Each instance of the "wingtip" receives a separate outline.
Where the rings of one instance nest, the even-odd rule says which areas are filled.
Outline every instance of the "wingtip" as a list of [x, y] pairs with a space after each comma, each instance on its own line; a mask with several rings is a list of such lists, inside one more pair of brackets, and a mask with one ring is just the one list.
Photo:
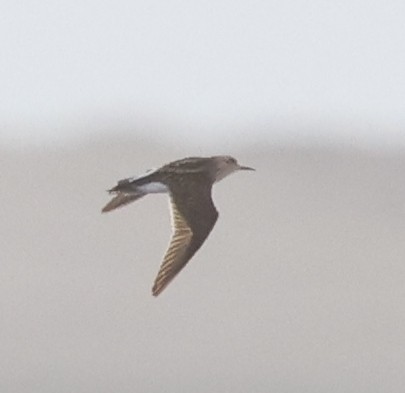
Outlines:
[[106, 204], [101, 210], [102, 215], [103, 214], [111, 211], [118, 206], [115, 206], [115, 198], [114, 198]]
[[158, 297], [166, 288], [171, 280], [169, 282], [162, 284], [158, 285], [158, 283], [155, 283], [152, 288], [152, 294], [154, 297]]
[[161, 292], [163, 288], [160, 288], [160, 289], [155, 286], [152, 289], [152, 296], [154, 297], [158, 297], [158, 296]]

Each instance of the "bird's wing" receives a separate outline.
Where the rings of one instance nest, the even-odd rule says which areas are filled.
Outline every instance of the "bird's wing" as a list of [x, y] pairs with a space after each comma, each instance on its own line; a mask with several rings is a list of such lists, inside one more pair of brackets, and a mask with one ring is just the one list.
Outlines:
[[103, 207], [102, 212], [105, 213], [113, 210], [117, 208], [122, 207], [144, 196], [146, 194], [142, 193], [135, 193], [129, 194], [121, 192], [118, 192], [116, 196], [115, 196]]
[[213, 203], [211, 196], [211, 189], [212, 185], [210, 181], [204, 177], [191, 182], [185, 181], [174, 182], [170, 186], [170, 195], [172, 219], [172, 224], [174, 231], [168, 248], [153, 286], [152, 292], [154, 296], [158, 296], [170, 282], [182, 269], [201, 246], [211, 231], [218, 217], [218, 213]]

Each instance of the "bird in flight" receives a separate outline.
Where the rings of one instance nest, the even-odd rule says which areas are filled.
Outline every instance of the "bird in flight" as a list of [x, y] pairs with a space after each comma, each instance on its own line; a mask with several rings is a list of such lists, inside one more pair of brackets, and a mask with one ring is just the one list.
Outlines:
[[158, 169], [149, 171], [143, 175], [121, 180], [112, 188], [108, 192], [115, 195], [110, 202], [102, 209], [103, 213], [111, 211], [135, 201], [148, 194], [155, 193], [169, 193], [173, 233], [167, 250], [152, 289], [153, 296], [159, 295], [188, 262], [205, 241], [215, 224], [218, 217], [218, 213], [212, 200], [211, 192], [213, 184], [221, 180], [235, 171], [244, 170], [255, 170], [250, 167], [239, 165], [236, 159], [230, 156], [215, 156], [211, 157], [191, 157], [171, 162]]

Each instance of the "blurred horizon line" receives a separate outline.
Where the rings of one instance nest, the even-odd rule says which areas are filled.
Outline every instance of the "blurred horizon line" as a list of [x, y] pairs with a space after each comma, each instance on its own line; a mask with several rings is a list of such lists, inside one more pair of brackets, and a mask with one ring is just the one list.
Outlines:
[[26, 147], [58, 147], [64, 145], [74, 146], [93, 142], [99, 140], [137, 140], [149, 144], [157, 143], [175, 147], [187, 145], [193, 147], [204, 146], [202, 147], [227, 146], [234, 148], [252, 147], [265, 145], [308, 147], [333, 147], [372, 150], [405, 150], [405, 127], [401, 125], [384, 125], [362, 121], [308, 120], [303, 120], [297, 125], [299, 119], [293, 117], [288, 119], [277, 119], [273, 121], [254, 121], [236, 125], [224, 124], [210, 125], [186, 124], [180, 121], [167, 121], [152, 119], [120, 119], [112, 117], [97, 120], [80, 118], [74, 121], [63, 121], [59, 124], [55, 123], [40, 122], [30, 125], [23, 123], [2, 126], [3, 132], [0, 136], [0, 146], [13, 148]]

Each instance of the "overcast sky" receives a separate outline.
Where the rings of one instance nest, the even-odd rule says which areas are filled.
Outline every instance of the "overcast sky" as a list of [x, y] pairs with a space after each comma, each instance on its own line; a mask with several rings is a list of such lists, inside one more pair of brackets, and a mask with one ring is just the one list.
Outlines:
[[2, 0], [0, 8], [0, 79], [0, 123], [2, 136], [19, 141], [60, 139], [68, 135], [99, 130], [101, 125], [139, 124], [163, 127], [170, 132], [191, 133], [197, 140], [208, 135], [233, 132], [240, 137], [254, 128], [270, 137], [273, 132], [305, 133], [314, 125], [318, 125], [316, 131], [364, 139], [405, 141], [405, 16], [405, 4], [402, 0], [366, 1], [258, 1], [218, 0], [214, 2], [177, 0], [153, 1], [119, 0], [20, 1]]

